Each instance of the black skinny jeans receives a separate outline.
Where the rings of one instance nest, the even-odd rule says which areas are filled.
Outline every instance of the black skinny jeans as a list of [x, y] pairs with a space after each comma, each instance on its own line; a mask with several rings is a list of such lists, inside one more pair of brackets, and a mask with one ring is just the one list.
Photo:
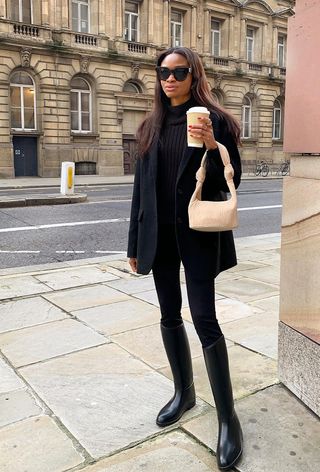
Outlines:
[[[182, 301], [180, 281], [180, 269], [181, 261], [178, 249], [174, 225], [168, 224], [159, 225], [157, 251], [152, 270], [161, 311], [161, 323], [166, 327], [174, 327], [182, 323], [181, 311]], [[203, 347], [207, 347], [215, 342], [221, 337], [222, 333], [218, 322], [216, 318], [215, 307], [214, 279], [203, 279], [195, 278], [190, 271], [185, 270], [186, 283], [189, 305], [193, 323], [200, 340]]]

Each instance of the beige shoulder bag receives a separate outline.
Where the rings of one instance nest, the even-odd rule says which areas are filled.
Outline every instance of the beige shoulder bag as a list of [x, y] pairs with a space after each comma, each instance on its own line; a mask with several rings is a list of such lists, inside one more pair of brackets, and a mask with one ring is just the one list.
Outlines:
[[224, 145], [217, 143], [224, 166], [224, 175], [231, 195], [229, 199], [224, 201], [205, 201], [201, 200], [202, 187], [206, 176], [206, 170], [205, 163], [207, 154], [206, 150], [201, 162], [201, 165], [196, 174], [197, 181], [195, 190], [190, 200], [188, 208], [189, 220], [189, 224], [190, 228], [198, 231], [211, 232], [217, 232], [235, 229], [238, 225], [237, 202], [237, 195], [233, 179], [234, 171], [230, 161], [229, 153]]

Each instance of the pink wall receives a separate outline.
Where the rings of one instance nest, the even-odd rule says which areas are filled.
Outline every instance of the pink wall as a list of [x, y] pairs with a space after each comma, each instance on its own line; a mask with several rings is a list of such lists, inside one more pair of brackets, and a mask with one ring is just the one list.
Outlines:
[[320, 0], [296, 0], [296, 15], [288, 20], [288, 39], [286, 85], [285, 117], [284, 128], [284, 151], [300, 153], [320, 153]]

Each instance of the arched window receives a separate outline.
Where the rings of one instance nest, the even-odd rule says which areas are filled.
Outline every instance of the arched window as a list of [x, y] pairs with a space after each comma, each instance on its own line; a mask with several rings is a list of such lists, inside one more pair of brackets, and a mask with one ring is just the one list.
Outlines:
[[92, 131], [92, 114], [91, 107], [92, 100], [91, 93], [91, 89], [87, 81], [80, 77], [74, 77], [71, 82], [71, 131], [75, 132], [79, 132], [86, 133]]
[[282, 135], [282, 109], [280, 101], [277, 98], [274, 103], [273, 112], [273, 119], [272, 138], [276, 140], [281, 139]]
[[11, 114], [11, 128], [22, 130], [32, 130], [36, 129], [36, 105], [35, 88], [33, 80], [30, 75], [23, 71], [19, 71], [14, 73], [11, 78], [10, 83]]
[[135, 82], [131, 81], [127, 81], [124, 85], [123, 90], [124, 92], [135, 93], [142, 93], [142, 90], [140, 85]]
[[245, 138], [251, 138], [252, 122], [252, 104], [250, 98], [246, 95], [243, 100], [242, 109], [242, 137]]

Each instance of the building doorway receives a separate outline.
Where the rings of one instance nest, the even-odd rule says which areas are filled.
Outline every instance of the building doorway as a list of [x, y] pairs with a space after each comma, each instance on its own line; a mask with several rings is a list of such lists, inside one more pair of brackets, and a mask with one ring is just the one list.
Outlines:
[[130, 135], [123, 135], [123, 142], [124, 164], [124, 173], [125, 175], [130, 174], [134, 174], [136, 165], [137, 157], [137, 146], [135, 137]]
[[14, 136], [13, 139], [14, 164], [15, 172], [15, 177], [24, 176], [38, 176], [37, 141], [37, 137], [21, 136]]

